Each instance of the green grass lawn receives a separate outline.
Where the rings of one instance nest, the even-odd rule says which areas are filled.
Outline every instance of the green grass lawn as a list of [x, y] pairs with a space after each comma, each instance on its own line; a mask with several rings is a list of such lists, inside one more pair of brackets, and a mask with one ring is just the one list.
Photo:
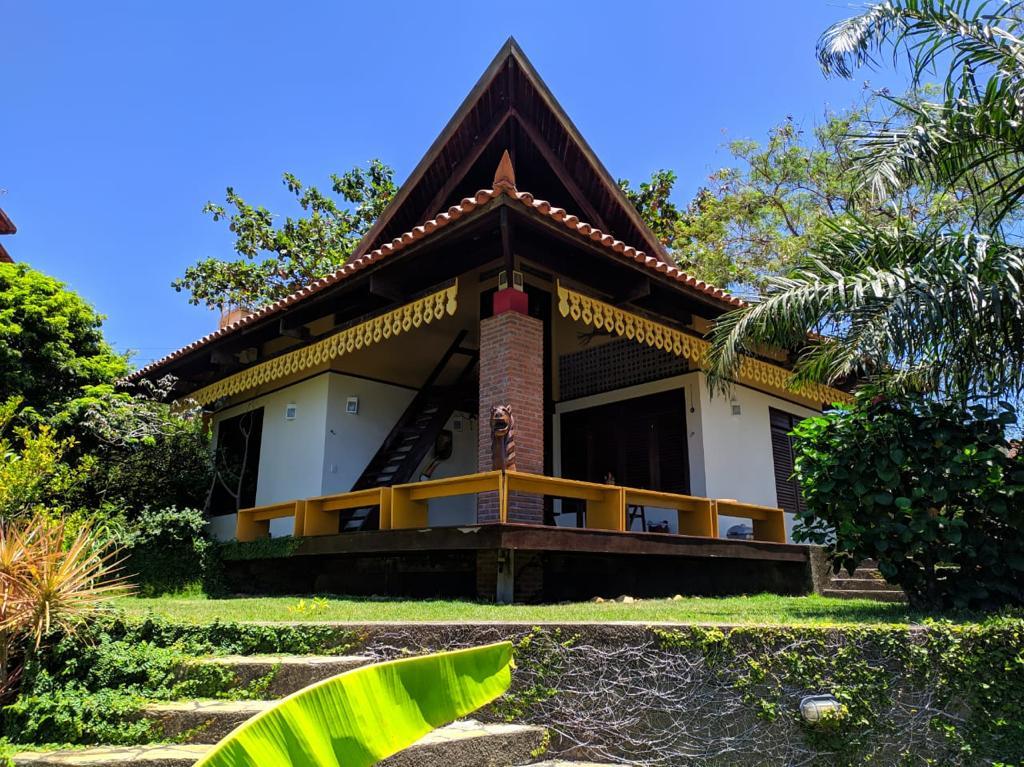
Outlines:
[[[734, 624], [791, 625], [909, 624], [920, 622], [925, 617], [900, 604], [888, 604], [864, 600], [838, 600], [818, 596], [788, 597], [764, 594], [750, 597], [661, 599], [640, 600], [630, 603], [609, 602], [599, 603], [588, 602], [551, 605], [495, 605], [465, 601], [287, 597], [212, 599], [191, 596], [150, 598], [128, 597], [117, 600], [117, 606], [135, 618], [151, 614], [179, 621], [196, 622], [226, 621], [409, 622], [602, 622], [626, 621]], [[974, 615], [949, 615], [951, 620], [970, 621]]]

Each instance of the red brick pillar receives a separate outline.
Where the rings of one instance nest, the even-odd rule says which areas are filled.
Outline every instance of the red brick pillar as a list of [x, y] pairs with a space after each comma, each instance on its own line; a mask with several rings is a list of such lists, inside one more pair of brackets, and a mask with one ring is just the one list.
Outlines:
[[[492, 470], [492, 449], [490, 429], [490, 414], [493, 406], [510, 403], [515, 421], [516, 463], [518, 471], [542, 474], [544, 469], [544, 360], [543, 323], [513, 308], [481, 321], [480, 362], [478, 467], [480, 471]], [[543, 524], [543, 502], [540, 496], [514, 494], [510, 497], [508, 521]], [[495, 493], [479, 496], [477, 515], [478, 522], [498, 521], [498, 505]]]

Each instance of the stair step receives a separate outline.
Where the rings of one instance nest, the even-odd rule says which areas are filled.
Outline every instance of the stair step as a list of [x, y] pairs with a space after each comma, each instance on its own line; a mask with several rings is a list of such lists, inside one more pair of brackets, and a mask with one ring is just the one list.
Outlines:
[[899, 589], [889, 584], [884, 580], [873, 578], [833, 578], [828, 586], [832, 589], [845, 590], [878, 591], [899, 591]]
[[433, 767], [438, 764], [447, 767], [505, 767], [509, 765], [529, 762], [545, 742], [545, 728], [536, 726], [507, 724], [486, 724], [471, 720], [463, 720], [433, 731], [402, 752], [380, 762], [378, 767]]
[[144, 715], [158, 724], [165, 738], [174, 739], [190, 732], [189, 743], [215, 744], [243, 722], [274, 705], [275, 701], [206, 700], [202, 701], [181, 701], [148, 704], [145, 709]]
[[300, 656], [254, 655], [250, 656], [221, 656], [205, 659], [197, 662], [225, 665], [233, 670], [240, 686], [245, 686], [268, 675], [273, 671], [274, 675], [265, 693], [267, 697], [276, 698], [285, 696], [314, 683], [346, 671], [372, 663], [376, 660], [368, 656]]
[[555, 760], [531, 763], [523, 767], [631, 767], [631, 765], [620, 763], [613, 764], [609, 763], [583, 762], [577, 761]]
[[906, 596], [901, 590], [853, 590], [831, 589], [822, 589], [822, 595], [827, 597], [851, 599], [866, 599], [884, 602], [902, 602], [906, 601]]
[[212, 748], [208, 745], [154, 745], [150, 746], [118, 747], [99, 747], [47, 752], [25, 752], [14, 755], [14, 764], [19, 767], [191, 767]]
[[884, 580], [884, 579], [877, 567], [866, 567], [862, 566], [855, 569], [853, 575], [849, 576], [844, 570], [839, 573], [837, 577], [870, 578]]
[[[545, 728], [535, 726], [500, 724], [484, 724], [467, 719], [433, 731], [402, 752], [379, 763], [380, 767], [429, 767], [437, 764], [446, 767], [502, 767], [529, 762], [535, 752], [544, 744]], [[190, 767], [211, 749], [211, 745], [165, 745], [126, 747], [100, 747], [48, 752], [27, 752], [15, 755], [14, 760], [16, 767], [142, 767]]]

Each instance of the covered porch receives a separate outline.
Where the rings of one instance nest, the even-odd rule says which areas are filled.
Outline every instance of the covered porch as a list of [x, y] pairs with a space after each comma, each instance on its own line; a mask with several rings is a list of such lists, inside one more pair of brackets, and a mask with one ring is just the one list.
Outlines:
[[[228, 561], [229, 580], [236, 590], [258, 593], [330, 593], [480, 598], [504, 603], [616, 597], [625, 593], [641, 596], [671, 596], [675, 594], [806, 593], [811, 587], [808, 547], [787, 544], [783, 511], [773, 507], [510, 471], [493, 471], [295, 500], [241, 510], [237, 517], [236, 538], [244, 543], [269, 537], [271, 521], [283, 520], [292, 528], [292, 549], [280, 558]], [[469, 524], [429, 525], [431, 505], [466, 496], [475, 499], [477, 507], [494, 504], [497, 518]], [[534, 507], [543, 502], [576, 502], [582, 504], [579, 527], [514, 520], [511, 511], [516, 505]], [[649, 532], [635, 524], [643, 512], [655, 509], [676, 515], [678, 533]], [[750, 520], [755, 534], [751, 540], [720, 538], [719, 514]], [[339, 533], [347, 518], [372, 506], [379, 521], [379, 529]]]

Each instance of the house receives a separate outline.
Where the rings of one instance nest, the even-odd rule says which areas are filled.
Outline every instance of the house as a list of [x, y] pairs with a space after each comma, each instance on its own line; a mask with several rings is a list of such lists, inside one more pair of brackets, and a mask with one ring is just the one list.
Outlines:
[[[6, 213], [0, 208], [0, 235], [7, 235], [16, 233], [16, 227]], [[0, 263], [13, 263], [13, 259], [9, 254], [2, 244], [0, 244]]]
[[[730, 397], [711, 397], [700, 365], [714, 319], [743, 302], [678, 270], [513, 40], [508, 40], [344, 268], [254, 313], [231, 314], [217, 331], [132, 374], [134, 379], [176, 376], [175, 395], [205, 408], [214, 421], [222, 476], [214, 492], [211, 530], [220, 538], [297, 535], [299, 547], [272, 563], [240, 563], [236, 574], [240, 586], [265, 590], [474, 594], [508, 600], [632, 592], [802, 590], [806, 548], [786, 544], [799, 496], [792, 481], [788, 433], [793, 423], [846, 396], [823, 385], [790, 392], [785, 354], [747, 359]], [[511, 408], [514, 447], [503, 434], [498, 405]]]

